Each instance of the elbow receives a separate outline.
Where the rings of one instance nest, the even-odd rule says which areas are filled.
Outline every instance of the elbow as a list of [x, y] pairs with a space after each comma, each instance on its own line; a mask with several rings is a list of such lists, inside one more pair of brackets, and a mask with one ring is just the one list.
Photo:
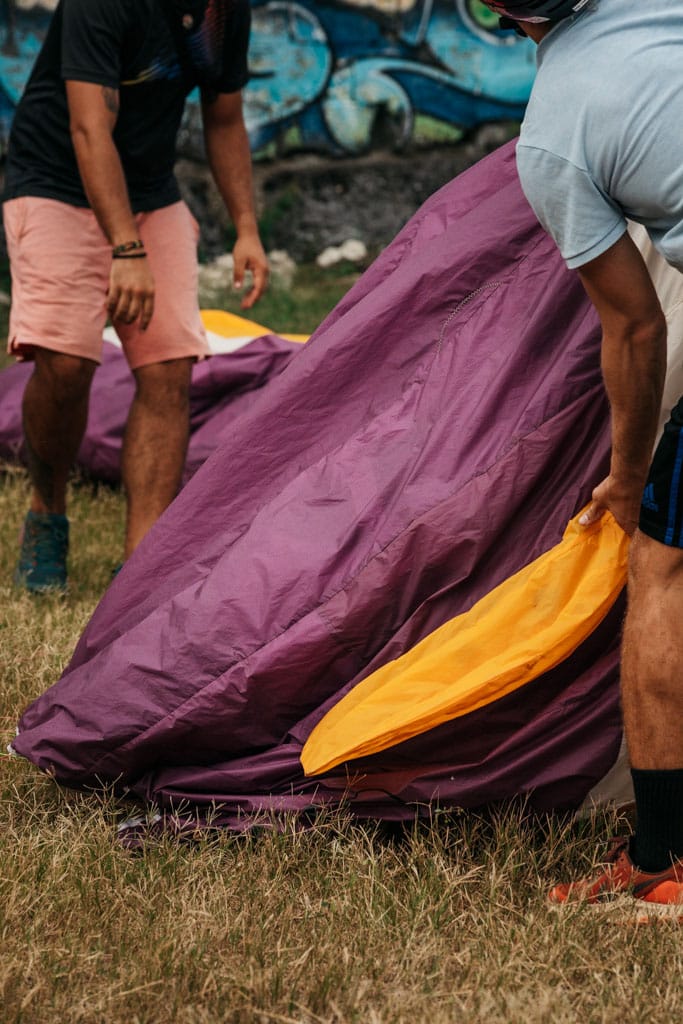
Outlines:
[[74, 147], [77, 152], [86, 150], [90, 151], [111, 144], [112, 133], [108, 125], [98, 124], [94, 125], [80, 119], [71, 118], [69, 126], [70, 136]]
[[667, 322], [661, 310], [656, 310], [644, 319], [629, 319], [619, 325], [611, 325], [612, 330], [604, 330], [601, 351], [601, 365], [606, 379], [616, 371], [623, 373], [628, 367], [631, 374], [644, 375], [659, 387], [663, 385], [667, 362]]
[[69, 127], [71, 140], [75, 150], [78, 151], [92, 146], [94, 141], [92, 132], [87, 125], [80, 121], [71, 119]]
[[633, 338], [634, 344], [643, 345], [659, 345], [666, 346], [667, 332], [668, 331], [666, 318], [661, 308], [645, 323], [638, 326], [634, 333]]
[[666, 345], [667, 331], [667, 322], [662, 309], [659, 307], [650, 311], [647, 317], [629, 320], [622, 326], [620, 341], [634, 348], [649, 348]]

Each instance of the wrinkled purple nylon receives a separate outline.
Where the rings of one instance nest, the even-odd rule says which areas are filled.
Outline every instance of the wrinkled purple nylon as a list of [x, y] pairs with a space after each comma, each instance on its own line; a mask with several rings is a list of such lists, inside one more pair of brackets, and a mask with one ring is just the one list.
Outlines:
[[15, 749], [71, 786], [114, 782], [165, 807], [221, 805], [215, 821], [235, 828], [262, 812], [343, 803], [362, 816], [412, 817], [416, 805], [471, 806], [526, 793], [537, 808], [575, 807], [614, 762], [620, 739], [617, 682], [619, 608], [564, 664], [505, 700], [360, 763], [355, 761], [320, 779], [304, 779], [298, 757], [303, 741], [328, 708], [369, 672], [404, 651], [554, 544], [607, 468], [609, 449], [608, 411], [599, 373], [599, 325], [575, 275], [567, 271], [525, 202], [516, 179], [513, 146], [504, 147], [431, 198], [315, 333], [311, 342], [261, 390], [116, 578], [88, 625], [63, 678], [24, 713]]
[[[275, 335], [264, 335], [233, 353], [215, 356], [193, 367], [191, 394], [191, 433], [185, 476], [186, 481], [216, 448], [218, 435], [249, 407], [254, 391], [282, 370], [301, 346]], [[92, 388], [87, 430], [78, 454], [77, 465], [91, 476], [112, 483], [120, 481], [120, 455], [127, 412], [134, 393], [134, 381], [121, 351], [117, 346], [105, 342], [102, 363], [95, 375]], [[31, 363], [19, 363], [0, 373], [0, 458], [10, 462], [23, 461], [23, 441], [21, 400], [26, 383], [32, 371]]]

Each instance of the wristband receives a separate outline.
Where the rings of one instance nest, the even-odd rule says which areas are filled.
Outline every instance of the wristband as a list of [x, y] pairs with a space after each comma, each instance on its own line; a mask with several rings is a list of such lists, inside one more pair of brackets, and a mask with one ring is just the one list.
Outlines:
[[112, 250], [112, 256], [116, 258], [122, 255], [130, 253], [136, 250], [140, 250], [144, 249], [144, 242], [139, 239], [135, 240], [129, 241], [114, 246]]
[[143, 251], [141, 252], [127, 252], [123, 253], [119, 252], [112, 252], [112, 259], [139, 259], [146, 258], [147, 254]]

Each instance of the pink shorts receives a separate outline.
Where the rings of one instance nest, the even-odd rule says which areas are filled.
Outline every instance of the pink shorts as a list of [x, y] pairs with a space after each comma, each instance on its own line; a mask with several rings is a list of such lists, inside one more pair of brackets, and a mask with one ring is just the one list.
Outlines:
[[[50, 199], [22, 196], [5, 202], [3, 212], [12, 281], [8, 351], [21, 359], [31, 359], [33, 348], [40, 347], [100, 362], [102, 357], [103, 333], [107, 318], [106, 301], [111, 263], [111, 248], [91, 211]], [[145, 245], [155, 282], [155, 307], [151, 322], [144, 333], [137, 325], [114, 324], [131, 369], [178, 358], [208, 356], [209, 349], [198, 309], [197, 288], [197, 254], [198, 226], [186, 205], [181, 202], [136, 217], [137, 230]]]

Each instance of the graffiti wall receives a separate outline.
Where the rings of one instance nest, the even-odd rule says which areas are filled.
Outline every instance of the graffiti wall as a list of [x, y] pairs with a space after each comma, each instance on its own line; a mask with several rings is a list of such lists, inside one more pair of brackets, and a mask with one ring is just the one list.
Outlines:
[[[292, 151], [312, 150], [333, 155], [360, 154], [375, 148], [406, 149], [417, 141], [454, 139], [461, 130], [486, 122], [521, 118], [535, 69], [533, 44], [512, 34], [497, 32], [497, 18], [478, 0], [252, 0], [253, 24], [250, 52], [251, 80], [244, 93], [246, 119], [254, 152], [280, 156]], [[4, 146], [12, 117], [56, 0], [0, 0], [0, 146]], [[191, 146], [197, 122], [196, 100], [190, 100], [185, 136]]]

